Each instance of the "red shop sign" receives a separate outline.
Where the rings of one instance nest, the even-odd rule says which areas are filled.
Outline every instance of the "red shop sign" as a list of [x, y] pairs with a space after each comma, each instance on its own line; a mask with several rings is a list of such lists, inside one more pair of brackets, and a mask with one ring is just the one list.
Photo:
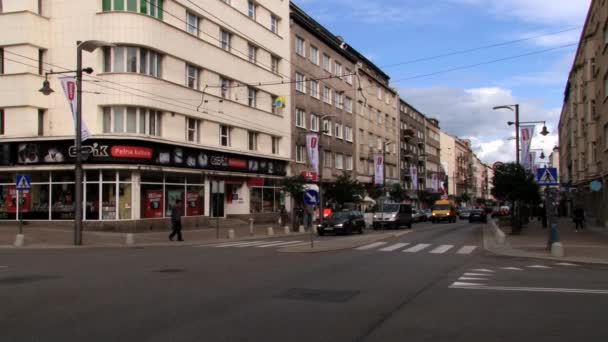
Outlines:
[[111, 156], [117, 158], [129, 158], [148, 159], [152, 159], [153, 152], [151, 148], [144, 147], [124, 146], [113, 146], [111, 149]]
[[229, 158], [228, 161], [228, 166], [231, 167], [245, 169], [247, 168], [247, 161], [242, 159], [237, 159]]

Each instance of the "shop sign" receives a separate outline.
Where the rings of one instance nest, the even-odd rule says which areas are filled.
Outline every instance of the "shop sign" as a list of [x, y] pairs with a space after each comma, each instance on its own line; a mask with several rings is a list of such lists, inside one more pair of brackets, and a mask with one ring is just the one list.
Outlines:
[[318, 180], [318, 173], [313, 171], [302, 171], [301, 174], [301, 176], [305, 178], [308, 181], [313, 182], [317, 182]]

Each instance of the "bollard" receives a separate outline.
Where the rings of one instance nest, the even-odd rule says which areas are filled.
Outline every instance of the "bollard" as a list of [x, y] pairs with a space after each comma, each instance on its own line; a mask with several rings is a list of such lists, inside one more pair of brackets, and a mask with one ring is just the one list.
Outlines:
[[126, 234], [126, 245], [130, 246], [135, 245], [135, 238], [134, 234], [130, 233]]
[[269, 236], [273, 236], [274, 234], [273, 227], [268, 227], [267, 230], [267, 235]]
[[282, 218], [283, 217], [279, 216], [278, 221], [278, 225], [281, 226], [282, 224]]
[[228, 232], [228, 239], [230, 240], [234, 240], [235, 238], [235, 230], [233, 229], [229, 229]]
[[559, 242], [553, 242], [551, 246], [551, 255], [554, 257], [562, 257], [565, 255], [563, 245]]
[[14, 246], [17, 247], [23, 247], [25, 242], [25, 238], [23, 234], [17, 234], [15, 239]]
[[251, 236], [255, 235], [254, 232], [254, 220], [253, 218], [249, 218], [249, 228], [250, 234]]
[[285, 226], [284, 229], [284, 233], [287, 235], [291, 234], [290, 233], [290, 228], [287, 226]]
[[304, 225], [300, 225], [299, 228], [299, 233], [305, 233], [305, 229]]

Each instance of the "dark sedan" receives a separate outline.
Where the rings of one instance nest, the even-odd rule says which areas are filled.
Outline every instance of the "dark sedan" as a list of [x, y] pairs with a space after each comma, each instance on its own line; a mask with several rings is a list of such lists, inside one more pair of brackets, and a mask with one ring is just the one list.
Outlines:
[[365, 228], [365, 221], [362, 213], [357, 211], [345, 211], [341, 212], [334, 212], [329, 217], [325, 218], [323, 224], [318, 226], [317, 230], [319, 235], [322, 236], [328, 233], [343, 233], [350, 234], [356, 232], [362, 235]]
[[475, 209], [470, 211], [469, 218], [469, 223], [478, 222], [486, 223], [487, 221], [487, 214], [485, 210], [481, 209]]

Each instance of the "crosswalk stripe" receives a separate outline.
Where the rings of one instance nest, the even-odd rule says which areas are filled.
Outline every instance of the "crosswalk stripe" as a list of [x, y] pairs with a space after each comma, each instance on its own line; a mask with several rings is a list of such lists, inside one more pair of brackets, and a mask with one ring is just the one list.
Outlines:
[[377, 242], [357, 248], [355, 249], [360, 250], [367, 250], [381, 246], [387, 244], [387, 242]]
[[469, 254], [473, 252], [477, 247], [478, 246], [464, 246], [456, 253], [459, 254]]
[[452, 245], [442, 245], [432, 250], [430, 253], [435, 254], [442, 254], [448, 251], [449, 250], [455, 246]]
[[302, 243], [302, 241], [290, 241], [288, 242], [280, 242], [262, 245], [256, 246], [254, 247], [261, 248], [267, 248], [272, 247], [285, 246]]
[[283, 241], [259, 241], [261, 242], [254, 243], [247, 245], [243, 245], [233, 246], [237, 248], [252, 247], [256, 247], [268, 244], [279, 243]]
[[484, 281], [488, 279], [484, 278], [472, 277], [461, 277], [457, 280], [464, 280], [468, 281], [475, 280], [484, 280]]
[[410, 248], [403, 251], [403, 252], [414, 253], [421, 251], [432, 245], [428, 244], [418, 244], [415, 246]]
[[394, 251], [398, 249], [402, 248], [409, 245], [409, 243], [398, 243], [393, 245], [392, 245], [388, 247], [382, 248], [384, 249], [380, 249], [380, 251], [389, 252]]
[[212, 247], [220, 248], [231, 247], [235, 247], [241, 245], [248, 245], [260, 243], [260, 241], [240, 241], [240, 242], [222, 243], [224, 244], [215, 245]]
[[494, 271], [489, 269], [474, 269], [470, 271], [477, 272], [483, 272], [494, 273]]
[[462, 274], [465, 276], [471, 276], [476, 277], [480, 276], [484, 277], [488, 275], [487, 274], [481, 273], [470, 273], [469, 272]]

